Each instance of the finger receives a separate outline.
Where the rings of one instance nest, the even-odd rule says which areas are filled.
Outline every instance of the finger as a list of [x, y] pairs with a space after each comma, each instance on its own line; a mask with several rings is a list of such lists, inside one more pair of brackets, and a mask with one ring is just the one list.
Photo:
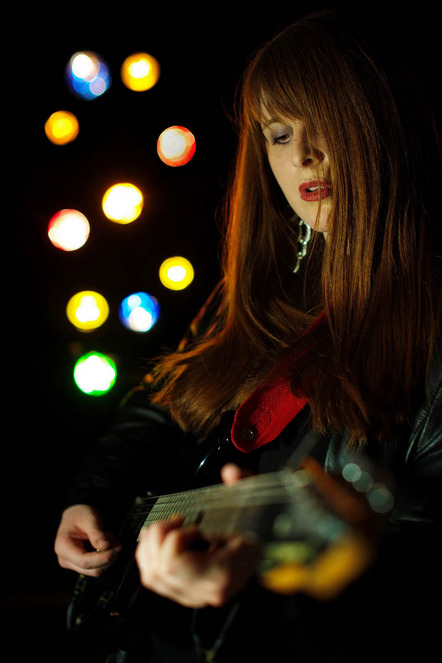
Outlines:
[[176, 558], [175, 571], [180, 576], [180, 584], [176, 584], [175, 591], [181, 603], [196, 606], [210, 605], [217, 607], [223, 605], [242, 589], [253, 575], [259, 555], [255, 548], [245, 541], [243, 537], [235, 537], [226, 541], [213, 550], [205, 552], [196, 552], [191, 549], [184, 551], [180, 556]]
[[78, 573], [90, 576], [98, 576], [111, 567], [117, 555], [106, 556], [103, 560], [103, 555], [100, 553], [87, 553], [77, 558], [78, 557], [73, 558], [72, 556], [66, 558], [62, 557], [59, 557], [59, 562], [62, 567], [63, 568], [75, 571]]
[[163, 546], [163, 553], [170, 558], [181, 555], [185, 551], [190, 550], [197, 543], [203, 541], [200, 530], [195, 526], [170, 530], [164, 539]]
[[195, 574], [195, 568], [201, 568], [198, 557], [186, 560], [185, 556], [187, 551], [191, 551], [194, 543], [202, 539], [197, 527], [181, 528], [181, 519], [172, 523], [156, 523], [148, 528], [141, 536], [135, 555], [141, 574], [142, 583], [159, 592], [169, 591], [181, 586], [182, 580], [181, 575], [184, 570], [184, 577]]
[[73, 532], [73, 535], [80, 539], [84, 539], [90, 542], [91, 547], [97, 551], [106, 550], [112, 547], [117, 543], [116, 538], [113, 533], [104, 529], [100, 515], [94, 512], [92, 514], [88, 513], [78, 520], [76, 524], [77, 533]]
[[84, 540], [73, 537], [59, 537], [57, 541], [56, 552], [60, 562], [64, 568], [72, 568], [84, 570], [109, 566], [115, 559], [118, 555], [121, 549], [120, 545], [114, 546], [106, 551], [97, 551], [91, 552], [86, 550]]
[[236, 536], [226, 539], [222, 544], [213, 550], [213, 554], [217, 561], [221, 562], [225, 560], [229, 560], [238, 554], [248, 553], [254, 549], [258, 550], [259, 546], [255, 541], [249, 540], [243, 536]]
[[241, 468], [233, 463], [226, 463], [221, 469], [221, 475], [222, 481], [226, 484], [232, 484], [248, 476], [252, 475], [251, 471]]
[[111, 542], [110, 537], [105, 539], [102, 534], [98, 537], [92, 538], [80, 533], [71, 532], [64, 533], [60, 532], [56, 538], [55, 547], [57, 554], [66, 557], [73, 555], [77, 557], [83, 556], [84, 554], [93, 552], [114, 554], [113, 553], [121, 548], [121, 545], [116, 542]]
[[116, 543], [115, 537], [109, 532], [104, 532], [100, 529], [95, 529], [88, 533], [90, 545], [98, 552], [103, 552], [115, 547]]
[[157, 568], [159, 563], [163, 562], [168, 565], [184, 551], [191, 547], [195, 542], [201, 540], [201, 536], [197, 527], [192, 527], [182, 528], [182, 517], [171, 522], [159, 522], [150, 526], [141, 533], [139, 542], [136, 552], [136, 559], [140, 567], [148, 565], [153, 569]]
[[168, 533], [182, 526], [183, 518], [180, 516], [176, 516], [164, 521], [158, 521], [148, 525], [148, 526], [142, 528], [139, 534], [139, 539], [142, 548], [148, 548], [152, 550], [159, 548], [163, 542]]
[[153, 568], [160, 553], [164, 541], [168, 533], [180, 527], [182, 523], [182, 517], [176, 517], [166, 521], [161, 521], [155, 522], [141, 529], [135, 555], [140, 571], [143, 566], [147, 566]]

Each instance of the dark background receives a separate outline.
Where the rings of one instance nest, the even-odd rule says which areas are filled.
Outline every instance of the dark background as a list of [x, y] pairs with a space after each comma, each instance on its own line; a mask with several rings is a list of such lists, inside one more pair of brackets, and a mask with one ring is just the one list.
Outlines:
[[[147, 8], [145, 4], [82, 7], [71, 11], [52, 7], [32, 12], [14, 10], [4, 25], [4, 36], [11, 36], [12, 46], [4, 48], [3, 99], [5, 190], [4, 226], [8, 232], [3, 246], [4, 280], [3, 350], [6, 360], [2, 478], [3, 570], [1, 588], [2, 623], [8, 633], [17, 626], [23, 635], [14, 636], [12, 661], [22, 661], [34, 650], [46, 660], [69, 660], [64, 635], [64, 610], [75, 576], [58, 568], [52, 549], [65, 490], [75, 468], [95, 438], [102, 432], [122, 395], [143, 376], [146, 361], [164, 346], [174, 346], [218, 278], [219, 232], [217, 218], [237, 140], [229, 119], [237, 82], [251, 52], [273, 34], [303, 14], [328, 5], [294, 3], [286, 4], [188, 5]], [[428, 6], [408, 9], [371, 5], [358, 12], [402, 46], [440, 98], [439, 59], [435, 19]], [[105, 58], [114, 81], [107, 93], [91, 102], [73, 98], [65, 83], [64, 69], [73, 52], [90, 49]], [[109, 353], [117, 360], [118, 382], [110, 393], [97, 399], [82, 394], [73, 383], [72, 371], [77, 355], [92, 349]], [[108, 298], [111, 316], [102, 328], [86, 335], [74, 330], [63, 312], [70, 296], [80, 289], [96, 289]], [[91, 224], [91, 237], [82, 249], [69, 253], [54, 248], [47, 238], [47, 224], [54, 213], [69, 206], [85, 213]], [[141, 218], [127, 226], [110, 223], [101, 212], [101, 198], [108, 186], [120, 181], [130, 181], [143, 190], [145, 201]], [[145, 290], [159, 298], [161, 318], [151, 331], [142, 335], [124, 329], [116, 314], [121, 299], [134, 290]], [[163, 129], [173, 124], [185, 125], [196, 135], [196, 155], [188, 165], [171, 169], [156, 157], [156, 139]], [[126, 56], [138, 51], [148, 51], [161, 62], [161, 79], [154, 89], [140, 93], [128, 91], [119, 78], [119, 67]], [[195, 281], [182, 292], [167, 291], [158, 280], [158, 268], [164, 258], [177, 254], [187, 257], [195, 266]], [[55, 146], [45, 137], [44, 122], [54, 110], [74, 111], [80, 121], [80, 136], [68, 146]], [[353, 7], [352, 3], [333, 3], [340, 6]]]

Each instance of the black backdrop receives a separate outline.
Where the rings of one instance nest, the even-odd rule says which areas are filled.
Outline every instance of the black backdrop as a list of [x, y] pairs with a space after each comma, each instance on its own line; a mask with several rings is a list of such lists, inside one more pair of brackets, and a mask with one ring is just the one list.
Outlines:
[[[68, 660], [62, 643], [64, 602], [74, 576], [58, 569], [52, 547], [65, 489], [78, 462], [104, 426], [124, 392], [142, 376], [146, 360], [156, 354], [163, 345], [173, 346], [217, 280], [219, 231], [216, 219], [237, 142], [228, 117], [238, 79], [253, 48], [298, 17], [326, 5], [293, 3], [277, 7], [244, 3], [235, 9], [225, 5], [208, 9], [137, 6], [123, 7], [58, 11], [55, 7], [30, 13], [14, 11], [3, 29], [13, 40], [5, 52], [3, 86], [5, 164], [6, 168], [4, 226], [8, 231], [3, 245], [4, 281], [3, 350], [6, 360], [2, 478], [3, 574], [1, 591], [4, 625], [17, 624], [32, 636], [23, 640], [19, 651], [47, 649], [46, 660]], [[421, 74], [433, 83], [440, 99], [435, 24], [429, 11], [366, 7], [362, 11], [367, 20], [379, 25], [420, 62]], [[72, 53], [89, 49], [103, 56], [110, 68], [114, 83], [102, 97], [88, 102], [74, 98], [65, 86], [64, 69]], [[119, 382], [109, 394], [96, 399], [80, 393], [72, 381], [72, 367], [77, 352], [92, 349], [108, 352], [118, 359]], [[101, 329], [86, 335], [74, 330], [63, 313], [68, 298], [79, 289], [95, 289], [106, 295], [112, 308], [110, 318]], [[49, 219], [59, 208], [80, 208], [92, 223], [91, 237], [83, 249], [70, 253], [60, 252], [49, 243], [46, 230]], [[145, 205], [141, 218], [129, 226], [112, 225], [101, 213], [101, 198], [106, 188], [117, 181], [131, 181], [144, 191]], [[159, 298], [162, 313], [158, 324], [146, 335], [124, 330], [115, 311], [123, 296], [137, 289], [146, 290]], [[181, 168], [169, 168], [157, 159], [155, 144], [160, 131], [173, 124], [186, 125], [196, 136], [197, 150], [192, 162]], [[119, 80], [119, 68], [126, 55], [145, 50], [159, 59], [162, 75], [156, 87], [144, 93], [129, 92]], [[156, 276], [161, 259], [173, 254], [185, 255], [195, 264], [196, 278], [187, 291], [166, 292]], [[43, 131], [44, 122], [54, 110], [72, 110], [80, 120], [80, 135], [74, 143], [60, 147], [50, 144]], [[24, 660], [23, 652], [10, 660]]]

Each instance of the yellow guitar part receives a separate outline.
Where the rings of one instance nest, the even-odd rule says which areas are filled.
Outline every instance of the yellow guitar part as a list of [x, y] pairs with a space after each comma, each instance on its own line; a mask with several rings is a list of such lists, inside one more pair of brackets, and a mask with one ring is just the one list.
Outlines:
[[266, 589], [286, 595], [303, 592], [319, 600], [328, 600], [333, 598], [368, 568], [373, 556], [365, 537], [355, 534], [350, 537], [339, 542], [323, 552], [313, 562], [305, 564], [294, 561], [286, 561], [262, 572], [260, 576], [260, 581]]

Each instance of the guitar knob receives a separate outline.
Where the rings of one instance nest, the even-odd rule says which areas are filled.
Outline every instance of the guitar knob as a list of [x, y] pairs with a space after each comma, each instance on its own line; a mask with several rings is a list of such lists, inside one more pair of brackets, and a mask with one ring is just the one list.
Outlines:
[[282, 513], [277, 515], [273, 522], [273, 532], [276, 537], [281, 539], [285, 538], [289, 536], [292, 528], [292, 520], [290, 516], [286, 514]]

